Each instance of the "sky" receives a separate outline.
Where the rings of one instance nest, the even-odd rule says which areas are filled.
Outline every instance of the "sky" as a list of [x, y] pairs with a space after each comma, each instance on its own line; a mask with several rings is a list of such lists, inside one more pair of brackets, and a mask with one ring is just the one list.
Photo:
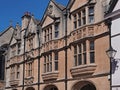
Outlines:
[[[26, 12], [31, 12], [34, 16], [35, 18], [40, 19], [41, 19], [43, 15], [45, 10], [47, 7], [49, 0], [0, 0], [0, 32], [2, 32], [8, 28], [10, 24], [11, 25], [12, 23], [12, 26], [15, 26], [17, 22], [18, 23], [21, 25], [21, 18], [24, 14]], [[68, 1], [69, 0], [54, 0], [57, 2], [65, 6], [67, 5]]]

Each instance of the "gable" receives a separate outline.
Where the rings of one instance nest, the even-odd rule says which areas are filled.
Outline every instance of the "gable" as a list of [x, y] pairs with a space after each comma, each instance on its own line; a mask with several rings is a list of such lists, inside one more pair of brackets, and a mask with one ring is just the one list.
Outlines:
[[88, 2], [88, 0], [75, 0], [75, 1], [70, 10], [70, 12], [71, 12], [79, 8]]
[[31, 19], [28, 27], [29, 30], [35, 30], [35, 26], [36, 26], [33, 20], [34, 19]]
[[54, 21], [51, 17], [47, 16], [46, 17], [44, 20], [43, 25], [42, 23], [42, 28], [54, 22]]
[[62, 10], [64, 10], [64, 6], [62, 6], [62, 5], [57, 3], [53, 0], [50, 0], [50, 1], [46, 9], [42, 18], [42, 23], [41, 21], [42, 25], [41, 23], [42, 27], [44, 27], [52, 23], [53, 23], [54, 19], [54, 18], [61, 17], [61, 16], [63, 12]]

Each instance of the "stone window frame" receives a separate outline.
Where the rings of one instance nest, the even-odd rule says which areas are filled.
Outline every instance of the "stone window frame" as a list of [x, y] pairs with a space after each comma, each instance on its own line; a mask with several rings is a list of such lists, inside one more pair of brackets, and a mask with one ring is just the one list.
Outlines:
[[[88, 5], [90, 6], [83, 7], [77, 11], [76, 11], [72, 14], [73, 20], [73, 29], [76, 30], [78, 28], [87, 24], [93, 24], [95, 21], [95, 7], [94, 9], [95, 5]], [[93, 13], [90, 13], [89, 9], [90, 11], [90, 8], [93, 8]], [[93, 21], [91, 22], [89, 21], [90, 17], [93, 17]]]

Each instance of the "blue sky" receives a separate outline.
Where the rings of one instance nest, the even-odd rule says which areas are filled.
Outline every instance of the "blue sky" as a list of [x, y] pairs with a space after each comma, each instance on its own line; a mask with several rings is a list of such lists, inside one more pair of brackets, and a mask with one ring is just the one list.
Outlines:
[[[12, 23], [12, 25], [15, 26], [15, 25], [18, 21], [21, 25], [21, 18], [24, 14], [24, 13], [28, 11], [29, 12], [31, 12], [34, 16], [35, 18], [40, 19], [41, 19], [46, 8], [48, 4], [49, 0], [0, 0], [0, 32], [5, 31], [3, 30], [7, 29], [10, 24], [11, 21]], [[66, 5], [68, 2], [68, 0], [55, 0], [55, 1], [64, 5]]]

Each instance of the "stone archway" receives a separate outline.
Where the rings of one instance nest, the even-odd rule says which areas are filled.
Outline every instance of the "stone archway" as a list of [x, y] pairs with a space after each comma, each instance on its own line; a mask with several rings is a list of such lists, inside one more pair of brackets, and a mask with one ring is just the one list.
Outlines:
[[48, 86], [47, 86], [43, 89], [46, 90], [58, 90], [58, 88], [54, 85], [50, 85]]
[[81, 81], [77, 83], [73, 86], [72, 90], [97, 90], [94, 84], [88, 81]]
[[36, 90], [32, 87], [28, 87], [28, 88], [25, 89], [27, 90]]

